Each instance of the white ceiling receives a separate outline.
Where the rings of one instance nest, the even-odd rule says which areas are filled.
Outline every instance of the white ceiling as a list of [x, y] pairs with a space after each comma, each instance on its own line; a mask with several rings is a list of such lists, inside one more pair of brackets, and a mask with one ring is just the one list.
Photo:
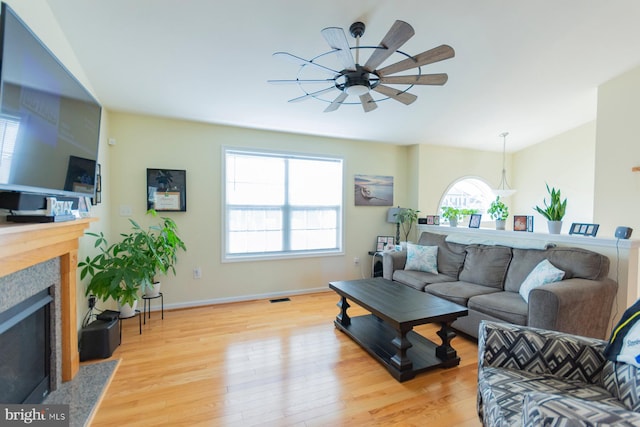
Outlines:
[[[597, 86], [640, 64], [640, 0], [543, 0], [539, 1], [509, 0], [391, 0], [232, 0], [47, 0], [99, 99], [107, 109], [254, 128], [401, 144], [425, 143], [501, 151], [500, 133], [508, 130], [507, 151], [516, 151], [596, 118]], [[455, 48], [456, 57], [422, 68], [422, 73], [447, 73], [450, 79], [445, 86], [415, 86], [409, 91], [419, 97], [409, 107], [392, 100], [380, 101], [378, 109], [365, 114], [359, 105], [344, 105], [333, 113], [322, 113], [328, 104], [314, 99], [294, 104], [286, 101], [304, 94], [299, 87], [267, 84], [268, 79], [296, 79], [299, 66], [272, 57], [273, 52], [284, 51], [309, 59], [330, 50], [319, 31], [328, 26], [344, 27], [351, 46], [356, 42], [348, 33], [348, 26], [361, 19], [368, 26], [360, 45], [376, 46], [397, 18], [412, 25], [416, 34], [400, 49], [411, 56], [445, 43]], [[387, 64], [403, 58], [391, 57]]]

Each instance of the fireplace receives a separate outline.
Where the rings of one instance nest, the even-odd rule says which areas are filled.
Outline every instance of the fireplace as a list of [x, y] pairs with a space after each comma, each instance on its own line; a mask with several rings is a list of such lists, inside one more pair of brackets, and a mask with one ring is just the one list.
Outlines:
[[62, 374], [61, 360], [61, 323], [59, 294], [60, 286], [60, 262], [58, 257], [0, 278], [0, 359], [0, 403], [40, 403], [50, 391], [54, 391], [60, 386]]
[[[52, 391], [57, 390], [63, 382], [73, 380], [79, 369], [77, 300], [76, 287], [76, 270], [78, 254], [78, 239], [83, 236], [85, 230], [97, 218], [85, 218], [68, 222], [40, 224], [0, 224], [0, 313], [4, 313], [13, 307], [45, 290], [51, 299], [47, 307], [50, 332], [44, 335], [49, 337], [50, 359], [49, 384]], [[9, 348], [2, 346], [0, 350], [3, 354]], [[0, 384], [5, 384], [1, 379]]]
[[51, 390], [50, 380], [51, 362], [51, 333], [50, 304], [53, 300], [47, 288], [30, 297], [0, 314], [0, 346], [3, 350], [0, 354], [0, 385], [0, 403], [41, 403]]

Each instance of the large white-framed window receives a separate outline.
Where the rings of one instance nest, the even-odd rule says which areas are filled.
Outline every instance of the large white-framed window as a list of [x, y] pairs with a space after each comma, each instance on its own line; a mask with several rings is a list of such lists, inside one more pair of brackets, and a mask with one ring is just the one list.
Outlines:
[[343, 160], [339, 158], [234, 148], [224, 148], [224, 261], [262, 258], [304, 256], [341, 253], [343, 238]]

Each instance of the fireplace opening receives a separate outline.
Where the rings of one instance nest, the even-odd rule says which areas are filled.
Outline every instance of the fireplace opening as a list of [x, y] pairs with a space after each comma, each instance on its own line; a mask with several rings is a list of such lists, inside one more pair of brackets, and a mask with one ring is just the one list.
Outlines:
[[45, 289], [10, 308], [0, 314], [0, 371], [0, 403], [41, 403], [50, 391], [51, 349], [51, 330], [50, 305], [52, 298], [49, 293], [49, 289]]

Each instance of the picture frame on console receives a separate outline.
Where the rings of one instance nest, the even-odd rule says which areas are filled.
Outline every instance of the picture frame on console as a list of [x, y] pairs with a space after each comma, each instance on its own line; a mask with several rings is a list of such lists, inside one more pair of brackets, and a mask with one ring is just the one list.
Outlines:
[[480, 228], [481, 223], [481, 219], [482, 215], [480, 214], [472, 214], [471, 216], [470, 214], [469, 228]]
[[580, 223], [572, 223], [569, 233], [571, 235], [579, 235], [590, 236], [595, 237], [598, 231], [599, 224]]
[[533, 216], [521, 215], [514, 215], [514, 221], [513, 230], [518, 231], [533, 232]]

